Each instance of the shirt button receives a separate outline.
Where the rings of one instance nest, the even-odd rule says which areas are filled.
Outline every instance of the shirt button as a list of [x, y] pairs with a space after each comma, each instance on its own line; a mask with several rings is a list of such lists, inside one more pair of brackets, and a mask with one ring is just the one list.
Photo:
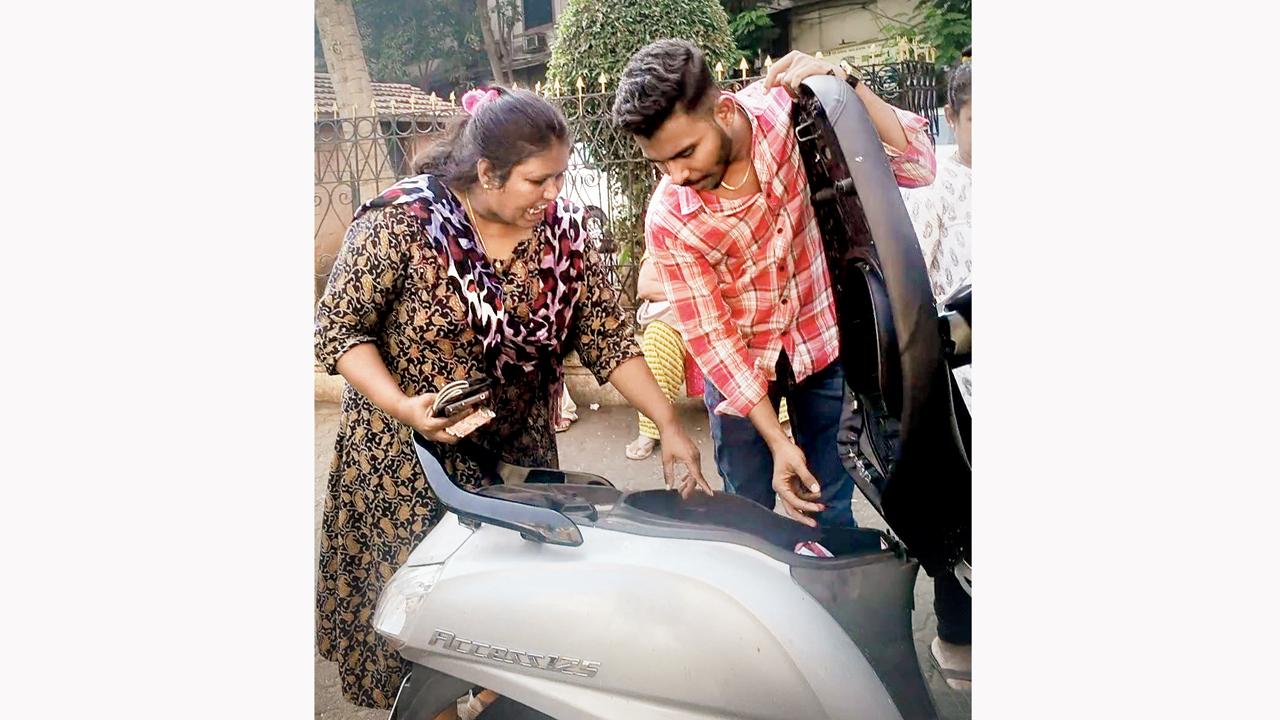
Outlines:
[[778, 269], [781, 272], [786, 272], [787, 268], [785, 262], [779, 264]]
[[786, 297], [782, 297], [780, 301], [782, 305], [784, 305], [788, 304], [788, 300]]
[[779, 234], [783, 233], [783, 227], [780, 226], [776, 228], [776, 232]]

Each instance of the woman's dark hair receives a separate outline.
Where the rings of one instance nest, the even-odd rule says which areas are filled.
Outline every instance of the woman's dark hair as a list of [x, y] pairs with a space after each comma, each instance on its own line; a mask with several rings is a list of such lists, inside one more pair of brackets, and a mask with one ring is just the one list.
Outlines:
[[411, 168], [418, 174], [433, 174], [454, 187], [465, 187], [478, 182], [477, 164], [480, 159], [489, 160], [498, 183], [505, 184], [514, 166], [558, 142], [569, 143], [569, 135], [565, 119], [560, 111], [540, 96], [527, 90], [513, 90], [498, 86], [491, 86], [500, 96], [480, 105], [475, 111], [475, 115], [463, 114], [437, 139], [414, 158]]
[[971, 60], [962, 60], [950, 71], [948, 79], [947, 96], [948, 104], [952, 111], [957, 113], [971, 101]]
[[641, 49], [630, 59], [620, 79], [613, 110], [614, 122], [622, 129], [645, 138], [651, 137], [678, 107], [686, 112], [695, 111], [716, 90], [703, 54], [693, 43], [683, 40], [667, 39], [654, 42]]

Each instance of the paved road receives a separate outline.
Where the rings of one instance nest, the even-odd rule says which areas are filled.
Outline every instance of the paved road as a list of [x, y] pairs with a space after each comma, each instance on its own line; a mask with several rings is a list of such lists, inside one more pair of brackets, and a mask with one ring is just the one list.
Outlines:
[[[622, 449], [636, 434], [636, 417], [628, 407], [607, 406], [595, 411], [580, 405], [580, 420], [558, 438], [561, 466], [565, 469], [590, 471], [607, 477], [622, 489], [649, 489], [663, 486], [661, 466], [656, 455], [642, 462], [626, 460]], [[970, 695], [950, 689], [928, 661], [928, 644], [934, 635], [936, 622], [932, 608], [932, 582], [922, 573], [916, 587], [913, 625], [918, 654], [942, 720], [969, 720], [971, 713]], [[383, 720], [386, 712], [354, 707], [342, 698], [335, 665], [316, 656], [316, 719], [321, 720]], [[316, 404], [316, 504], [315, 508], [317, 547], [327, 474], [337, 427], [337, 407], [331, 404]], [[703, 473], [717, 490], [723, 487], [715, 468], [705, 412], [700, 404], [691, 402], [681, 407], [682, 418], [703, 453]], [[855, 496], [854, 513], [860, 525], [883, 528], [885, 524], [861, 496]]]

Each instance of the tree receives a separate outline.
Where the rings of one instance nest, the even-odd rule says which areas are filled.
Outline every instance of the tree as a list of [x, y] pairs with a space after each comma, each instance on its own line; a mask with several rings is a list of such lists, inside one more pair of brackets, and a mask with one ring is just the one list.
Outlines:
[[[353, 0], [359, 33], [371, 78], [376, 81], [412, 83], [425, 91], [436, 91], [443, 95], [459, 86], [484, 79], [490, 74], [499, 82], [510, 82], [513, 30], [520, 16], [519, 3], [514, 0]], [[317, 39], [317, 70], [324, 66], [323, 54]]]
[[331, 78], [340, 116], [353, 117], [362, 110], [367, 113], [374, 100], [370, 77], [351, 0], [316, 0], [315, 7], [316, 24], [327, 69]]
[[[501, 84], [510, 85], [513, 79], [511, 63], [513, 52], [513, 27], [520, 17], [520, 9], [514, 0], [475, 0], [477, 17], [481, 28], [485, 50], [488, 57], [495, 81]], [[490, 8], [491, 1], [493, 6], [492, 12]]]
[[[351, 0], [316, 0], [315, 15], [320, 42], [333, 87], [337, 106], [335, 130], [351, 149], [350, 154], [340, 164], [339, 181], [350, 184], [353, 190], [352, 209], [379, 192], [376, 169], [384, 166], [387, 151], [379, 132], [377, 118], [360, 117], [376, 114], [373, 109], [374, 95]], [[331, 268], [336, 249], [317, 247], [317, 278], [326, 276]]]
[[436, 87], [454, 87], [470, 79], [477, 67], [484, 59], [475, 0], [355, 0], [355, 10], [372, 77], [385, 82], [408, 82], [428, 91]]
[[729, 18], [729, 28], [740, 54], [750, 59], [759, 59], [768, 52], [768, 49], [781, 34], [782, 30], [775, 26], [767, 9], [763, 8], [761, 0], [720, 0]]

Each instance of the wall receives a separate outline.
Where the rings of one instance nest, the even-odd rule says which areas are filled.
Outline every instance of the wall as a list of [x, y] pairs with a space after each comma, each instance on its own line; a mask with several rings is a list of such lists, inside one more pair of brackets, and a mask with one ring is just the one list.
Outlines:
[[824, 3], [813, 7], [793, 10], [791, 14], [790, 41], [792, 49], [811, 54], [819, 50], [826, 52], [839, 46], [883, 39], [879, 27], [888, 23], [905, 24], [906, 19], [915, 11], [917, 0], [879, 0], [878, 2], [854, 4], [839, 2]]

